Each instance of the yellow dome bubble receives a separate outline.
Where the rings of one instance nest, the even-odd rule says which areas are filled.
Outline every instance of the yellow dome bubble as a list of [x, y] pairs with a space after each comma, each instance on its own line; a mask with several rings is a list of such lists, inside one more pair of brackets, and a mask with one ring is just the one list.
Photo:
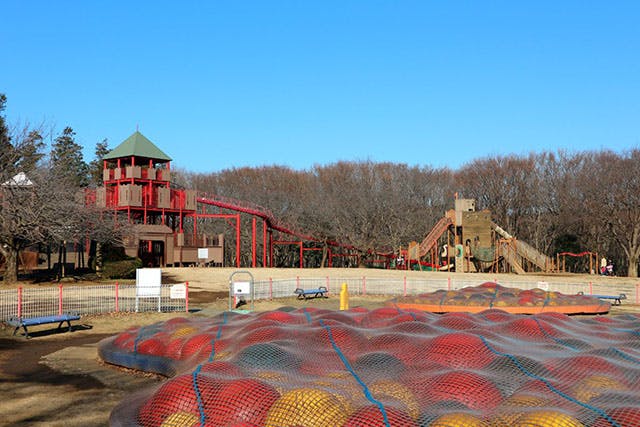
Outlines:
[[417, 419], [420, 414], [420, 409], [419, 404], [415, 396], [411, 390], [402, 384], [394, 381], [380, 381], [369, 386], [369, 391], [374, 398], [387, 404], [393, 401], [395, 401], [401, 404], [401, 409], [408, 413], [412, 418]]
[[518, 395], [513, 395], [503, 401], [497, 408], [491, 420], [491, 427], [511, 427], [517, 419], [519, 419], [527, 408], [543, 408], [548, 403], [548, 399], [538, 396], [526, 394], [516, 394]]
[[265, 423], [265, 427], [292, 427], [297, 426], [314, 427], [337, 426], [343, 425], [346, 420], [348, 415], [348, 411], [338, 398], [331, 393], [321, 390], [310, 388], [301, 388], [299, 389], [294, 389], [284, 394], [274, 403], [269, 411]]
[[430, 427], [486, 427], [486, 424], [479, 418], [470, 414], [464, 413], [449, 413], [441, 416], [434, 420], [430, 425]]
[[608, 391], [622, 391], [627, 389], [627, 387], [615, 379], [602, 375], [593, 375], [580, 380], [573, 388], [573, 394], [576, 399], [582, 402], [586, 402]]
[[513, 427], [583, 427], [585, 426], [573, 417], [563, 412], [556, 410], [536, 410], [523, 414], [513, 425]]
[[185, 337], [189, 336], [194, 335], [200, 332], [201, 331], [197, 328], [192, 326], [183, 326], [176, 328], [171, 335], [172, 338]]
[[181, 411], [170, 415], [162, 422], [161, 427], [189, 427], [196, 426], [200, 425], [200, 420], [198, 416], [192, 413]]

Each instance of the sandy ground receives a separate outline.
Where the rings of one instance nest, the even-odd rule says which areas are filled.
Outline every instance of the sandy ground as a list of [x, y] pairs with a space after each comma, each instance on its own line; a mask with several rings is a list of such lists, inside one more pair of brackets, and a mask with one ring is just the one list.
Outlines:
[[[0, 426], [107, 426], [110, 411], [133, 391], [163, 381], [160, 377], [106, 365], [97, 357], [97, 342], [131, 327], [150, 324], [177, 316], [184, 316], [186, 313], [149, 313], [127, 314], [121, 313], [97, 316], [85, 316], [74, 325], [73, 332], [59, 332], [50, 325], [32, 329], [32, 339], [12, 335], [13, 329], [6, 326], [0, 333]], [[240, 270], [230, 268], [163, 268], [163, 283], [189, 282], [191, 311], [187, 316], [208, 316], [225, 310], [229, 304], [227, 299], [230, 275]], [[380, 270], [346, 269], [246, 269], [258, 280], [302, 277], [330, 277], [343, 278], [364, 276], [378, 278], [405, 276], [409, 278], [440, 277], [448, 273]], [[559, 276], [516, 276], [471, 274], [470, 279], [481, 281], [497, 279], [504, 284], [513, 281], [568, 281], [573, 282], [606, 281], [612, 288], [634, 286], [638, 279], [567, 275]], [[292, 297], [275, 301], [257, 301], [255, 311], [272, 310], [282, 306], [297, 306], [309, 305], [339, 309], [338, 297], [301, 301]], [[382, 306], [386, 298], [380, 297], [352, 298], [349, 305], [371, 308]], [[630, 311], [639, 312], [640, 307], [629, 302], [612, 308], [611, 315]]]

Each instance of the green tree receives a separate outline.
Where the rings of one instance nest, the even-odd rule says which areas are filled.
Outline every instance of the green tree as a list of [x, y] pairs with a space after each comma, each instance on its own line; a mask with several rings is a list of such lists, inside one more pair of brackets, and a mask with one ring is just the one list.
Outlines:
[[96, 143], [95, 150], [95, 158], [89, 163], [90, 184], [93, 184], [97, 186], [101, 186], [103, 181], [103, 160], [104, 156], [110, 152], [107, 139], [105, 138], [100, 142]]
[[17, 164], [17, 170], [27, 173], [35, 169], [44, 156], [43, 150], [44, 146], [43, 138], [39, 130], [29, 130], [22, 140], [22, 145], [20, 148], [20, 155]]
[[86, 187], [89, 181], [89, 168], [83, 159], [82, 148], [75, 140], [75, 133], [71, 127], [65, 127], [61, 135], [56, 138], [52, 146], [51, 155], [52, 169], [54, 174], [58, 177], [63, 178], [68, 184], [77, 188]]
[[6, 107], [7, 98], [6, 98], [5, 94], [0, 94], [0, 170], [2, 181], [3, 183], [7, 180], [3, 178], [9, 178], [13, 176], [15, 171], [13, 157], [13, 146], [11, 143], [11, 136], [3, 113]]

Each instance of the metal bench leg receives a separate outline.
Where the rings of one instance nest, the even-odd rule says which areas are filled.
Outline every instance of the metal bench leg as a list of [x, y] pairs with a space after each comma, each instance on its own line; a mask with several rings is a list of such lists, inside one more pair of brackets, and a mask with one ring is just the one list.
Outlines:
[[57, 329], [60, 330], [63, 324], [64, 323], [66, 322], [68, 326], [68, 332], [72, 332], [72, 329], [71, 325], [70, 320], [64, 320], [60, 322]]

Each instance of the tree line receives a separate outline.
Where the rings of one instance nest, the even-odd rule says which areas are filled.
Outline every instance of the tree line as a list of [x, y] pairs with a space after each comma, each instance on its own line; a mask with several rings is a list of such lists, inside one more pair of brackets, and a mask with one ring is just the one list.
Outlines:
[[[299, 171], [280, 165], [232, 168], [210, 173], [196, 173], [183, 169], [174, 169], [176, 184], [186, 188], [251, 202], [270, 210], [275, 218], [292, 229], [312, 235], [320, 241], [341, 242], [371, 252], [392, 252], [412, 241], [420, 241], [454, 203], [454, 197], [475, 199], [477, 209], [490, 209], [494, 221], [511, 234], [549, 255], [561, 252], [593, 251], [612, 259], [619, 274], [637, 277], [640, 252], [640, 150], [634, 148], [624, 152], [600, 151], [565, 151], [532, 153], [528, 155], [499, 155], [475, 159], [456, 169], [367, 161], [343, 161]], [[118, 241], [112, 219], [85, 205], [77, 196], [79, 188], [101, 185], [102, 157], [110, 151], [106, 140], [96, 143], [94, 161], [85, 162], [73, 130], [69, 126], [53, 139], [48, 152], [40, 129], [28, 126], [10, 128], [3, 114], [7, 98], [0, 94], [0, 183], [7, 183], [19, 172], [24, 172], [36, 184], [28, 189], [17, 185], [2, 185], [0, 208], [0, 254], [11, 264], [18, 251], [33, 243], [60, 242], [81, 236], [102, 241]], [[208, 225], [210, 233], [229, 232], [220, 222]], [[243, 233], [249, 233], [250, 226], [242, 226]]]
[[281, 166], [231, 168], [219, 172], [201, 173], [178, 170], [179, 181], [183, 186], [218, 195], [251, 201], [273, 212], [274, 216], [296, 230], [303, 230], [321, 240], [332, 240], [375, 252], [394, 251], [412, 241], [421, 241], [446, 211], [454, 207], [454, 197], [476, 199], [476, 208], [490, 210], [494, 221], [511, 234], [551, 256], [564, 252], [578, 253], [591, 250], [614, 261], [618, 273], [637, 278], [640, 252], [640, 150], [635, 148], [621, 153], [606, 150], [574, 152], [563, 151], [486, 157], [473, 160], [456, 169], [365, 161], [317, 165], [309, 170], [294, 170]]
[[[38, 246], [55, 250], [66, 246], [66, 242], [93, 241], [104, 243], [120, 243], [119, 231], [116, 227], [113, 215], [106, 216], [96, 208], [85, 204], [81, 190], [90, 185], [94, 185], [101, 176], [102, 164], [97, 160], [88, 164], [84, 161], [80, 145], [75, 141], [75, 133], [71, 127], [66, 127], [50, 141], [49, 148], [45, 142], [46, 136], [41, 127], [26, 125], [10, 127], [3, 113], [6, 107], [7, 97], [0, 93], [0, 256], [4, 261], [5, 269], [3, 276], [5, 283], [17, 282], [19, 256], [27, 247]], [[96, 145], [96, 159], [106, 153], [106, 141]]]

